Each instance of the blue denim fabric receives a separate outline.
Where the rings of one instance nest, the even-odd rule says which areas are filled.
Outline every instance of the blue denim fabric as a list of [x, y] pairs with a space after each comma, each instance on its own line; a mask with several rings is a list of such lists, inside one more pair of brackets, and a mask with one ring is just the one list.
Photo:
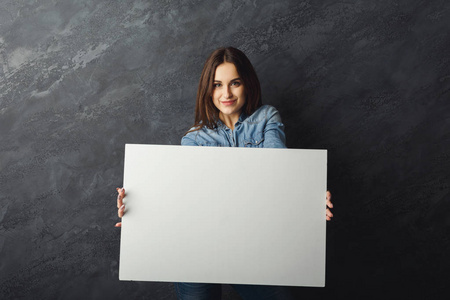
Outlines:
[[174, 283], [177, 297], [178, 300], [217, 300], [221, 299], [222, 291], [221, 284], [192, 283]]
[[239, 119], [235, 126], [234, 130], [230, 129], [219, 120], [217, 128], [211, 129], [204, 127], [199, 130], [187, 133], [181, 140], [181, 145], [194, 146], [210, 146], [233, 147], [248, 147], [271, 148], [286, 148], [285, 143], [284, 125], [282, 124], [280, 115], [274, 107], [265, 104], [251, 115], [247, 117], [245, 113], [241, 114]]
[[[232, 284], [231, 285], [243, 300], [294, 300], [294, 298], [287, 287], [277, 286], [249, 285]], [[220, 300], [222, 292], [221, 285], [219, 284], [191, 283], [175, 283], [175, 289], [178, 300]]]

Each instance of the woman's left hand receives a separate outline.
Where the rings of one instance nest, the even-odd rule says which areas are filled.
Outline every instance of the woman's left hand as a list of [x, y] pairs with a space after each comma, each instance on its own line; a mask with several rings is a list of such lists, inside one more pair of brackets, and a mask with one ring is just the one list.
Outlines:
[[333, 205], [331, 201], [331, 194], [328, 190], [326, 193], [326, 207], [327, 205], [326, 214], [326, 220], [329, 221], [330, 221], [333, 216], [333, 215], [330, 210], [330, 208], [333, 208]]

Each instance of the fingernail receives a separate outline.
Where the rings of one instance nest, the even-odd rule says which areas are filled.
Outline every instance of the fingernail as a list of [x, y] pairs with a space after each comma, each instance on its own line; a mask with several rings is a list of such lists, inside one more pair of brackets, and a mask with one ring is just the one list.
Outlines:
[[120, 208], [120, 210], [124, 210], [125, 206], [126, 205], [122, 205]]

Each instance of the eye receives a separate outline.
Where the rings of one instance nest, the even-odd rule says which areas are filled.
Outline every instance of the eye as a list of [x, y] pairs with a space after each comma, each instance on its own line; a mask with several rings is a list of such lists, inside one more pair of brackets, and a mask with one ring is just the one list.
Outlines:
[[218, 88], [222, 86], [222, 84], [220, 83], [216, 83], [212, 86], [215, 88]]
[[231, 84], [231, 85], [235, 87], [238, 87], [242, 84], [238, 81], [236, 81]]

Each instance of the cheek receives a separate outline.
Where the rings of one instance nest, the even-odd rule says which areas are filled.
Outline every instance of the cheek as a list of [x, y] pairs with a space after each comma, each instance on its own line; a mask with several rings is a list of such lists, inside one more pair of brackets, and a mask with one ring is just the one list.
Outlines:
[[217, 91], [213, 91], [211, 98], [213, 101], [214, 102], [216, 102], [218, 99], [218, 95]]
[[217, 106], [219, 103], [219, 96], [217, 92], [213, 92], [211, 98], [212, 101], [215, 106]]

